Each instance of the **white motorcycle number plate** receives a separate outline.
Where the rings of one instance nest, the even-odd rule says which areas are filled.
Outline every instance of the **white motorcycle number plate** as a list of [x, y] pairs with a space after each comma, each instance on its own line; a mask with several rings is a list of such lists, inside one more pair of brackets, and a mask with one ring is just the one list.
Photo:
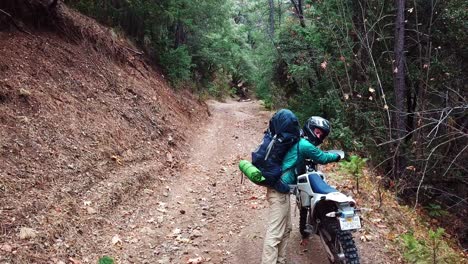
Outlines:
[[361, 225], [359, 216], [354, 216], [351, 218], [339, 218], [341, 231], [342, 230], [348, 230], [357, 229], [361, 228]]

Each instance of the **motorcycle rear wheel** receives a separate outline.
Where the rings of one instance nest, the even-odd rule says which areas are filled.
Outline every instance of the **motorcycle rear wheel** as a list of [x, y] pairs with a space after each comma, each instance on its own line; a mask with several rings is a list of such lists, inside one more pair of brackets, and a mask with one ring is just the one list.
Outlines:
[[341, 231], [338, 224], [335, 219], [332, 221], [326, 221], [322, 222], [318, 230], [321, 241], [327, 252], [330, 263], [337, 264], [358, 264], [360, 263], [358, 254], [356, 246], [352, 235], [350, 231]]

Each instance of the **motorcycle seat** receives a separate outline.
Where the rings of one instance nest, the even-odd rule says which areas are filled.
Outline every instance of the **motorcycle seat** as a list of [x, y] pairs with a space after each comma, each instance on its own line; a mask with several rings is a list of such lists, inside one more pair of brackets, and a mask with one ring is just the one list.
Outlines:
[[316, 193], [322, 194], [326, 194], [334, 192], [338, 192], [339, 191], [329, 185], [317, 174], [309, 174], [308, 177], [309, 177], [309, 181], [313, 191]]

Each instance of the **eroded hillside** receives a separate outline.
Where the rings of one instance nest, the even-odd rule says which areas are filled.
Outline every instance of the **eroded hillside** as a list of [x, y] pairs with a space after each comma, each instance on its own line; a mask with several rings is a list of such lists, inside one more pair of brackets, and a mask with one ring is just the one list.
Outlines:
[[207, 114], [206, 108], [186, 92], [176, 92], [170, 88], [164, 77], [145, 62], [145, 56], [109, 30], [61, 5], [60, 9], [62, 20], [68, 22], [61, 27], [72, 31], [58, 31], [24, 26], [26, 33], [7, 25], [0, 33], [0, 244], [2, 248], [0, 260], [14, 260], [18, 263], [34, 263], [47, 261], [47, 256], [74, 255], [69, 243], [81, 243], [80, 238], [92, 236], [93, 229], [106, 223], [105, 214], [112, 214], [117, 206], [138, 199], [147, 185], [155, 185], [180, 166], [187, 146], [186, 140], [194, 124], [198, 124]]

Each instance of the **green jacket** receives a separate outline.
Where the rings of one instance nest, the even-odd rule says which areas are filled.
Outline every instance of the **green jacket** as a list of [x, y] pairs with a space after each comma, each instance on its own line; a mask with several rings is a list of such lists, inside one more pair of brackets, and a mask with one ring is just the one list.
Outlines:
[[300, 168], [304, 166], [304, 159], [310, 159], [319, 164], [324, 164], [332, 162], [336, 162], [338, 158], [337, 154], [331, 153], [326, 153], [321, 150], [309, 142], [307, 139], [301, 138], [299, 142], [292, 147], [290, 149], [283, 159], [282, 167], [283, 173], [282, 177], [282, 181], [287, 184], [296, 184], [297, 178], [296, 172], [295, 168]]

